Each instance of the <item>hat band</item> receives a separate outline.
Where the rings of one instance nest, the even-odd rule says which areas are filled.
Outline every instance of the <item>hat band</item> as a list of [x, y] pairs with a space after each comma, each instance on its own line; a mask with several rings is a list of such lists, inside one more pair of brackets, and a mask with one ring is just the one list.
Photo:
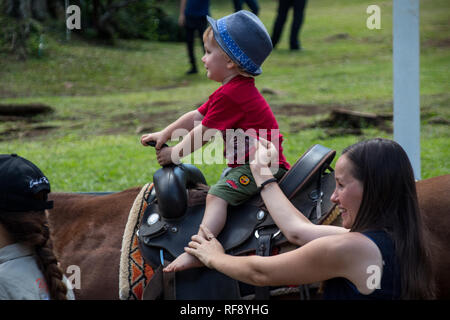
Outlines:
[[255, 73], [260, 67], [254, 63], [241, 49], [228, 33], [226, 24], [224, 18], [217, 20], [217, 25], [219, 33], [221, 37], [225, 43], [228, 49], [239, 64], [243, 68], [251, 73]]

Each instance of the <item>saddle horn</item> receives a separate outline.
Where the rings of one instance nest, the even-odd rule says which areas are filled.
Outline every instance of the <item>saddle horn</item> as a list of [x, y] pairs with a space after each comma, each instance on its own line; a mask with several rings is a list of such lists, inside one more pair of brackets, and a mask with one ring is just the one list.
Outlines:
[[161, 216], [167, 219], [176, 219], [182, 217], [186, 211], [188, 199], [187, 198], [187, 189], [194, 186], [198, 183], [208, 184], [207, 183], [201, 171], [193, 165], [187, 164], [181, 164], [179, 165], [172, 165], [161, 168], [155, 172], [153, 179], [156, 196], [158, 201], [158, 205]]

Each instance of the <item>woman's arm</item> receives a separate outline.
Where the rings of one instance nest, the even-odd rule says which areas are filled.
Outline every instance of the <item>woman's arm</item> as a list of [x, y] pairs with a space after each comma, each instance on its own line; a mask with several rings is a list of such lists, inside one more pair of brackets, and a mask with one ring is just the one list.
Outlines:
[[270, 214], [276, 224], [287, 238], [289, 242], [296, 244], [300, 246], [305, 244], [313, 240], [325, 236], [346, 233], [349, 231], [342, 227], [326, 225], [315, 225], [302, 214], [288, 199], [281, 190], [278, 184], [272, 183], [265, 186], [261, 193], [261, 195]]
[[381, 255], [370, 241], [360, 234], [347, 234], [324, 237], [313, 241], [298, 249], [285, 253], [269, 257], [253, 256], [232, 256], [225, 254], [222, 246], [205, 227], [201, 226], [203, 232], [210, 241], [198, 235], [193, 236], [189, 246], [185, 251], [195, 256], [209, 268], [213, 268], [237, 280], [257, 286], [269, 286], [307, 284], [337, 277], [345, 277], [354, 283], [363, 292], [368, 276], [366, 272], [367, 265], [375, 264], [381, 265]]
[[[325, 236], [344, 233], [349, 231], [342, 227], [323, 225], [316, 225], [309, 221], [287, 198], [276, 183], [270, 183], [265, 186], [261, 192], [262, 198], [274, 221], [290, 242], [299, 245], [303, 245], [314, 239]], [[257, 144], [257, 150], [255, 154], [255, 159], [250, 165], [255, 182], [259, 186], [268, 179], [273, 177], [268, 167], [269, 159], [274, 158], [274, 154], [276, 150], [270, 142], [266, 140], [261, 139]]]

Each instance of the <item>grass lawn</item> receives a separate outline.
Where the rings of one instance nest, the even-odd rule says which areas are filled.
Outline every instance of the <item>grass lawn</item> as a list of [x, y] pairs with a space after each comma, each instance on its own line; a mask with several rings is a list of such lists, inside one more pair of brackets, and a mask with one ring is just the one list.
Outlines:
[[[185, 43], [164, 43], [141, 41], [119, 41], [115, 47], [89, 43], [73, 37], [68, 44], [53, 35], [46, 35], [46, 55], [20, 62], [0, 52], [0, 104], [42, 103], [52, 107], [55, 113], [18, 121], [0, 117], [0, 153], [17, 153], [38, 164], [50, 179], [54, 191], [112, 191], [121, 190], [151, 181], [153, 173], [159, 168], [152, 148], [144, 148], [139, 144], [140, 131], [149, 132], [159, 130], [184, 113], [193, 109], [206, 100], [219, 84], [208, 80], [203, 72], [189, 77], [184, 74], [189, 68]], [[315, 142], [340, 151], [346, 146], [360, 140], [376, 137], [392, 138], [392, 123], [388, 121], [386, 128], [365, 127], [360, 135], [347, 134], [315, 125], [318, 121], [327, 117], [331, 108], [340, 107], [361, 111], [386, 114], [392, 113], [392, 1], [381, 0], [376, 3], [381, 9], [381, 30], [369, 30], [366, 26], [366, 9], [369, 4], [359, 0], [309, 0], [301, 39], [304, 50], [300, 52], [288, 51], [289, 19], [280, 44], [263, 65], [263, 74], [256, 78], [256, 84], [272, 107], [285, 138], [284, 147], [287, 160], [293, 163]], [[420, 13], [421, 45], [420, 67], [422, 179], [450, 173], [450, 111], [449, 64], [450, 27], [448, 22], [449, 2], [444, 0], [421, 1]], [[261, 11], [260, 18], [271, 32], [275, 16], [277, 1], [260, 0]], [[231, 13], [232, 1], [212, 0], [211, 13], [216, 18]], [[199, 164], [210, 184], [217, 180], [223, 164]], [[202, 50], [197, 43], [197, 58], [200, 69]], [[167, 10], [176, 16], [177, 7], [171, 5]]]

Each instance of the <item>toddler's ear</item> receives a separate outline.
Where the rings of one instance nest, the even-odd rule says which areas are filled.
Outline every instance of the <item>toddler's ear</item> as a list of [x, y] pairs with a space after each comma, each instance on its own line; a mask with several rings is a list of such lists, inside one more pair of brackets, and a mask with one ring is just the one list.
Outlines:
[[231, 69], [236, 68], [237, 70], [238, 66], [238, 65], [229, 58], [228, 59], [227, 64], [227, 68], [231, 70]]

